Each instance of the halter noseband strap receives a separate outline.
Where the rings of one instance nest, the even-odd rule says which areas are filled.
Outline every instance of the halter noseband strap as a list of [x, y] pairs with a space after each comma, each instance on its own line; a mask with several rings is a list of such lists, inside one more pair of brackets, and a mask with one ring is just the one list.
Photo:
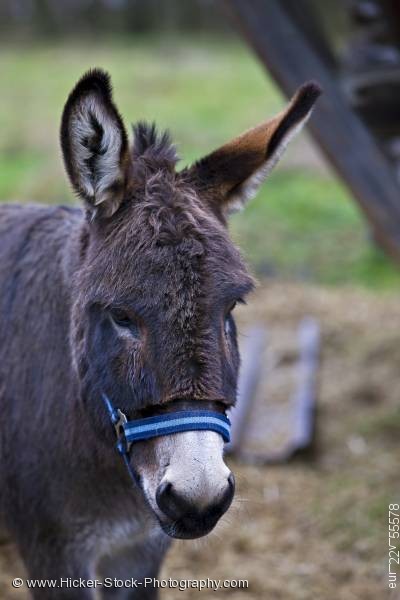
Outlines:
[[139, 479], [130, 464], [129, 453], [133, 443], [139, 441], [186, 431], [197, 431], [202, 430], [213, 431], [220, 434], [226, 443], [230, 441], [230, 421], [225, 415], [215, 411], [199, 410], [184, 410], [171, 412], [160, 415], [129, 421], [125, 415], [120, 409], [114, 407], [108, 397], [103, 392], [102, 397], [116, 432], [117, 440], [117, 449], [123, 457], [128, 470], [133, 480], [137, 483]]
[[126, 422], [123, 426], [127, 442], [130, 443], [141, 440], [146, 440], [154, 437], [168, 435], [175, 433], [194, 430], [210, 430], [219, 433], [227, 443], [230, 439], [230, 420], [224, 415], [213, 411], [199, 410], [187, 410], [183, 411], [178, 411], [157, 416]]

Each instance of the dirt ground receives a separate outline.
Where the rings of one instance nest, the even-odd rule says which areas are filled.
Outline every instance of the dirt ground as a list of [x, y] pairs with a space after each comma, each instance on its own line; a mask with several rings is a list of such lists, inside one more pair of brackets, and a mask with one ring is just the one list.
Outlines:
[[[399, 468], [400, 448], [399, 366], [400, 362], [400, 300], [394, 295], [381, 295], [348, 289], [330, 289], [292, 284], [270, 283], [260, 287], [247, 306], [238, 310], [239, 329], [244, 329], [249, 323], [264, 322], [268, 328], [295, 325], [302, 316], [311, 315], [319, 320], [322, 330], [322, 364], [320, 369], [316, 446], [312, 457], [281, 466], [257, 467], [230, 462], [237, 479], [237, 500], [228, 514], [209, 537], [195, 542], [178, 542], [171, 551], [161, 576], [179, 579], [248, 579], [248, 590], [192, 591], [166, 590], [162, 596], [165, 600], [205, 599], [230, 596], [237, 600], [372, 600], [400, 598], [396, 591], [388, 595], [388, 502], [400, 502]], [[21, 569], [11, 556], [4, 553], [0, 555], [0, 599], [26, 598], [23, 592], [10, 589], [11, 576], [21, 576]]]

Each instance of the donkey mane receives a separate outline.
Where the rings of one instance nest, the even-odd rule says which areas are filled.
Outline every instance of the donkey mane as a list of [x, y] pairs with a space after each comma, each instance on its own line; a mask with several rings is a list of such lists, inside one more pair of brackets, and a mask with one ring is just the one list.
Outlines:
[[155, 122], [149, 123], [144, 121], [140, 121], [133, 125], [133, 130], [134, 140], [132, 150], [132, 155], [135, 160], [139, 159], [146, 162], [150, 170], [156, 170], [160, 168], [165, 168], [170, 170], [174, 169], [179, 159], [177, 155], [176, 148], [172, 141], [169, 131], [158, 132]]
[[[184, 245], [186, 249], [191, 245], [190, 240], [204, 241], [207, 236], [216, 226], [215, 220], [206, 212], [185, 170], [180, 172], [174, 171], [179, 159], [176, 149], [168, 130], [158, 132], [156, 124], [140, 121], [133, 126], [133, 140], [131, 152], [130, 177], [131, 184], [128, 188], [124, 204], [125, 208], [120, 215], [119, 233], [131, 231], [130, 210], [135, 211], [135, 218], [142, 222], [140, 230], [147, 233], [142, 243], [154, 246], [171, 246]], [[223, 243], [227, 243], [227, 232], [217, 225]], [[137, 229], [134, 233], [136, 239], [139, 235]], [[193, 257], [193, 252], [189, 250], [189, 257]], [[197, 252], [203, 253], [196, 244]]]

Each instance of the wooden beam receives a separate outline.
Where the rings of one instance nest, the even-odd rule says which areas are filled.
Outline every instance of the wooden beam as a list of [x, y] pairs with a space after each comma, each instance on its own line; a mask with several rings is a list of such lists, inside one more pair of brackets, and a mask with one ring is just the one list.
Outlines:
[[257, 324], [246, 333], [241, 351], [242, 361], [238, 385], [237, 403], [230, 413], [230, 417], [232, 425], [232, 441], [227, 445], [226, 450], [231, 453], [238, 453], [243, 442], [248, 419], [254, 404], [257, 389], [262, 371], [265, 367], [263, 356], [266, 344], [266, 333], [265, 329], [261, 324]]
[[393, 171], [364, 125], [349, 106], [336, 80], [285, 11], [281, 0], [223, 0], [238, 28], [268, 71], [274, 78], [286, 95], [291, 96], [299, 85], [310, 79], [316, 79], [324, 89], [309, 123], [311, 133], [325, 155], [349, 188], [369, 222], [376, 240], [400, 264], [400, 187]]

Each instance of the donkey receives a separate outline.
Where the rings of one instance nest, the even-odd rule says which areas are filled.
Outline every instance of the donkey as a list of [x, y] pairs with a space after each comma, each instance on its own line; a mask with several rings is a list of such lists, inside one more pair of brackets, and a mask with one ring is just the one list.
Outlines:
[[[172, 411], [208, 410], [222, 416], [235, 402], [239, 360], [233, 309], [251, 290], [254, 282], [227, 232], [227, 214], [245, 204], [256, 192], [294, 134], [306, 121], [321, 90], [314, 82], [302, 86], [282, 114], [250, 130], [184, 170], [176, 171], [177, 155], [168, 133], [158, 133], [154, 125], [136, 123], [131, 147], [120, 115], [113, 101], [109, 74], [97, 69], [86, 73], [73, 89], [64, 107], [60, 136], [65, 168], [83, 208], [35, 205], [3, 205], [0, 210], [0, 353], [1, 444], [0, 449], [0, 524], [15, 543], [31, 578], [57, 580], [58, 588], [31, 589], [33, 599], [94, 599], [94, 589], [67, 587], [66, 579], [115, 578], [143, 580], [156, 577], [172, 538], [194, 539], [210, 532], [232, 502], [235, 481], [223, 458], [223, 437], [215, 430], [183, 431], [136, 441], [123, 461], [115, 449], [115, 434], [104, 399], [132, 420], [167, 415]], [[124, 589], [102, 586], [101, 597], [153, 599], [158, 596], [155, 587]]]

